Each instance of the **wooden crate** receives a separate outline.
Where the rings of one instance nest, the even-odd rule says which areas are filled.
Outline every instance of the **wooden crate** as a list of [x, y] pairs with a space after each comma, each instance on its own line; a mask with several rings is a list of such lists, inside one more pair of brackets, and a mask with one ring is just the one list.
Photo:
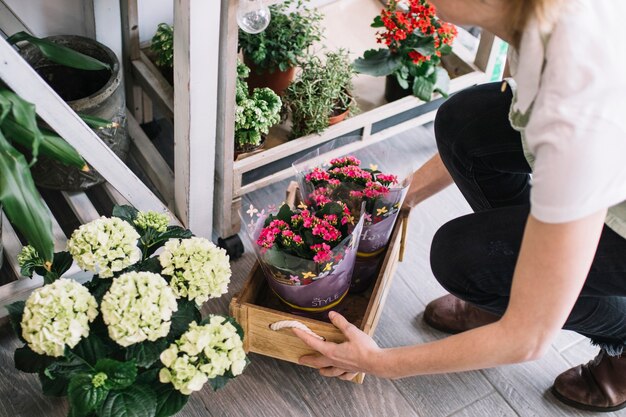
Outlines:
[[[245, 332], [244, 345], [246, 352], [252, 352], [298, 364], [300, 356], [315, 353], [288, 329], [274, 331], [270, 329], [270, 324], [284, 320], [296, 320], [305, 324], [312, 330], [329, 341], [340, 342], [345, 340], [341, 332], [329, 322], [304, 317], [292, 314], [278, 299], [272, 292], [268, 285], [260, 265], [256, 261], [242, 290], [230, 302], [230, 313], [242, 326]], [[346, 298], [335, 310], [344, 315], [350, 322], [369, 335], [373, 335], [382, 311], [398, 262], [402, 261], [409, 210], [402, 210], [399, 214], [379, 272], [375, 282], [366, 292], [359, 294], [349, 294]], [[365, 375], [359, 373], [352, 382], [362, 383]]]

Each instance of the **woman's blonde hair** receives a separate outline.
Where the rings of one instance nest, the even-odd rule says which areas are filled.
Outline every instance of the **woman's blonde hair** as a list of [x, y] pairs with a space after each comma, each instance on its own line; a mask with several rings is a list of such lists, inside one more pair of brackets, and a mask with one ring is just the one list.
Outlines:
[[564, 0], [508, 0], [508, 7], [507, 14], [508, 26], [511, 30], [513, 45], [519, 47], [525, 28], [532, 19], [537, 19], [543, 25], [549, 25], [555, 22], [558, 12], [560, 6]]

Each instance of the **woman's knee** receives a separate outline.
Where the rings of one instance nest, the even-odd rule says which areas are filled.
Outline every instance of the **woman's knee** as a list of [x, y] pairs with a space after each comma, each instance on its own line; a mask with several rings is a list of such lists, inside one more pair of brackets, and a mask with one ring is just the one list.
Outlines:
[[430, 260], [432, 272], [439, 283], [449, 292], [457, 294], [463, 292], [468, 277], [463, 273], [467, 271], [464, 259], [470, 246], [464, 244], [467, 236], [463, 226], [463, 218], [452, 220], [440, 227], [433, 237], [430, 254]]

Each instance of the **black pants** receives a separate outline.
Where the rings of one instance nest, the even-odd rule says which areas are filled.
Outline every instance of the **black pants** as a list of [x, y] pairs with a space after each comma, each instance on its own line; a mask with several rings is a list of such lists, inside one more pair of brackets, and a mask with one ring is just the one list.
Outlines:
[[[456, 296], [493, 313], [503, 314], [508, 304], [513, 274], [529, 212], [530, 174], [531, 170], [523, 154], [520, 134], [509, 125], [508, 114], [512, 96], [511, 91], [501, 92], [500, 83], [477, 86], [463, 91], [453, 96], [439, 109], [435, 123], [435, 133], [441, 158], [462, 193], [475, 212], [453, 220], [441, 227], [434, 237], [431, 250], [431, 264], [434, 275], [443, 287]], [[626, 240], [605, 226], [601, 236], [599, 246], [583, 289], [564, 327], [586, 336], [613, 356], [621, 354], [626, 344]], [[568, 262], [568, 259], [555, 259], [554, 262]]]

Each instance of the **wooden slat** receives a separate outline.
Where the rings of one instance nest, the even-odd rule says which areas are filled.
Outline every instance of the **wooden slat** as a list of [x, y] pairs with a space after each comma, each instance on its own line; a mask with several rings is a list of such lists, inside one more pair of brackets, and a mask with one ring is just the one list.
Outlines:
[[9, 36], [17, 32], [24, 31], [30, 33], [31, 31], [25, 24], [11, 9], [4, 1], [0, 1], [0, 30], [8, 36]]
[[37, 106], [37, 113], [61, 136], [69, 143], [108, 181], [123, 195], [139, 209], [145, 210], [166, 211], [166, 207], [113, 152], [69, 107], [52, 89], [19, 55], [5, 40], [0, 40], [0, 54], [3, 58], [0, 62], [0, 78], [19, 95]]
[[219, 1], [194, 0], [177, 0], [174, 4], [174, 25], [176, 32], [174, 39], [174, 105], [176, 109], [174, 119], [175, 153], [174, 157], [175, 183], [175, 205], [178, 216], [185, 225], [200, 236], [211, 238], [213, 223], [213, 206], [216, 142], [218, 82], [220, 19], [221, 5]]
[[139, 31], [138, 22], [138, 7], [137, 0], [120, 0], [120, 8], [122, 23], [122, 28], [123, 62], [126, 99], [127, 106], [133, 113], [136, 119], [142, 122], [143, 113], [142, 106], [142, 93], [141, 89], [133, 78], [132, 69], [132, 61], [140, 59]]
[[128, 132], [131, 139], [131, 146], [130, 151], [145, 173], [164, 198], [167, 205], [172, 207], [174, 202], [174, 174], [169, 166], [152, 142], [141, 128], [139, 124], [129, 111], [127, 114], [127, 122]]
[[174, 110], [174, 89], [161, 74], [156, 67], [142, 51], [140, 51], [140, 57], [131, 62], [134, 77], [141, 86], [144, 91], [148, 94], [159, 108], [164, 112], [167, 117], [173, 118]]
[[107, 182], [105, 182], [102, 186], [103, 190], [115, 205], [129, 205], [129, 204], [128, 200], [121, 195], [113, 186]]
[[[414, 127], [419, 126], [434, 120], [436, 111], [432, 111], [419, 116], [372, 135], [365, 142], [363, 140], [351, 143], [335, 150], [324, 155], [324, 158], [329, 158], [353, 152], [371, 145], [385, 140], [395, 135]], [[269, 185], [288, 178], [294, 175], [293, 168], [289, 167], [248, 184], [235, 188], [233, 196], [241, 196]]]
[[233, 170], [234, 148], [234, 126], [236, 103], [236, 76], [238, 33], [238, 28], [236, 22], [237, 2], [230, 0], [221, 0], [222, 8], [222, 17], [220, 23], [219, 49], [220, 53], [219, 58], [218, 102], [220, 105], [218, 115], [215, 154], [215, 184], [214, 227], [220, 237], [228, 237], [238, 232], [239, 220], [233, 201], [233, 191], [234, 183]]
[[62, 195], [72, 210], [75, 215], [81, 223], [87, 223], [100, 217], [100, 215], [85, 193], [81, 192], [62, 192]]

